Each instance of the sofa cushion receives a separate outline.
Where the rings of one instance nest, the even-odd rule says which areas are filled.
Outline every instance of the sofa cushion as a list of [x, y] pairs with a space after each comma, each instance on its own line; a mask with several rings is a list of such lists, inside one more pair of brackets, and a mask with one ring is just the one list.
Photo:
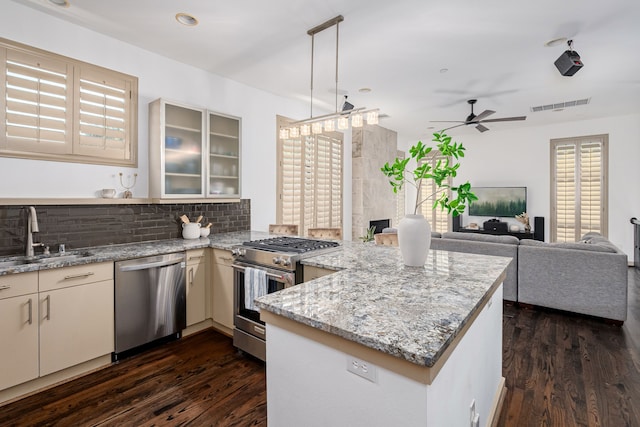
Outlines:
[[520, 246], [533, 246], [553, 248], [564, 249], [568, 249], [609, 253], [614, 253], [618, 252], [617, 248], [606, 239], [603, 238], [605, 242], [601, 243], [594, 243], [592, 239], [586, 242], [564, 242], [548, 243], [527, 239], [520, 242]]
[[455, 232], [446, 232], [442, 234], [442, 238], [483, 242], [497, 243], [517, 245], [519, 244], [519, 240], [516, 236], [500, 235], [496, 235], [475, 233]]
[[441, 238], [442, 236], [443, 235], [439, 232], [432, 231], [431, 233], [431, 237], [434, 238]]
[[580, 240], [582, 241], [586, 241], [590, 240], [594, 237], [602, 237], [602, 235], [600, 233], [596, 232], [588, 232], [583, 235]]

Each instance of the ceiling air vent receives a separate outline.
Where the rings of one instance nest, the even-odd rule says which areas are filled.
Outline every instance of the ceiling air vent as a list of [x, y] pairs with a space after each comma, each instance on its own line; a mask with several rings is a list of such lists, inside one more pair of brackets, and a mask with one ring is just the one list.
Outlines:
[[590, 98], [583, 99], [557, 103], [542, 105], [540, 106], [530, 107], [531, 112], [539, 112], [566, 108], [578, 106], [585, 105], [590, 103]]

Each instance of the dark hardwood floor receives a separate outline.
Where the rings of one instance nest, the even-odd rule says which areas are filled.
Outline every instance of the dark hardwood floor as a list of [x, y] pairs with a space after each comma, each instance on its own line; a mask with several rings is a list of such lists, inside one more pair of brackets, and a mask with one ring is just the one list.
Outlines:
[[[208, 330], [124, 360], [108, 368], [4, 406], [0, 407], [0, 426], [165, 426], [266, 426], [265, 364], [234, 351], [230, 338]], [[525, 309], [505, 304], [503, 366], [508, 389], [498, 426], [600, 426], [605, 427], [640, 426], [640, 273], [629, 269], [629, 314], [627, 322], [621, 327], [590, 318], [537, 309]]]

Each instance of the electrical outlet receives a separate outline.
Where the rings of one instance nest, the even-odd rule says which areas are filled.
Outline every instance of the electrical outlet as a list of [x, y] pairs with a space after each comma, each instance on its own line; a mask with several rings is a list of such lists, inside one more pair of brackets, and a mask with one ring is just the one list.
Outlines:
[[377, 383], [377, 371], [376, 367], [368, 362], [358, 359], [354, 357], [348, 356], [347, 359], [347, 369], [348, 371], [368, 380], [374, 383]]
[[476, 412], [475, 399], [472, 399], [470, 406], [470, 426], [473, 427], [474, 427], [474, 420], [476, 416]]

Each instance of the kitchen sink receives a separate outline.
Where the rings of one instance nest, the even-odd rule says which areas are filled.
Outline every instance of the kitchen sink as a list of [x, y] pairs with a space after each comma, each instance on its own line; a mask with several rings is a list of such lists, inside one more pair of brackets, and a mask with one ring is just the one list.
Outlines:
[[0, 261], [0, 268], [5, 268], [17, 266], [30, 263], [32, 261], [25, 259], [17, 259], [19, 260], [14, 260]]
[[54, 263], [71, 261], [83, 258], [94, 255], [89, 252], [80, 252], [78, 253], [69, 253], [62, 255], [57, 254], [40, 256], [30, 262], [43, 263]]
[[46, 255], [41, 255], [34, 257], [12, 257], [8, 259], [4, 259], [0, 258], [0, 268], [8, 268], [28, 264], [33, 264], [58, 263], [71, 261], [88, 257], [94, 255], [89, 252], [79, 252], [77, 253], [56, 254]]

